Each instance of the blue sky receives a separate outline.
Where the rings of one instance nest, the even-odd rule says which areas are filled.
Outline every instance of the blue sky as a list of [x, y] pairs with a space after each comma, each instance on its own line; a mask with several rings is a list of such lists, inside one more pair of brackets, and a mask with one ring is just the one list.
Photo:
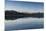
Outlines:
[[17, 1], [6, 1], [5, 4], [6, 2], [5, 7], [6, 5], [5, 9], [8, 10], [14, 10], [20, 12], [26, 12], [30, 13], [35, 12], [33, 13], [39, 12], [43, 12], [44, 10], [44, 4], [40, 2], [29, 2]]

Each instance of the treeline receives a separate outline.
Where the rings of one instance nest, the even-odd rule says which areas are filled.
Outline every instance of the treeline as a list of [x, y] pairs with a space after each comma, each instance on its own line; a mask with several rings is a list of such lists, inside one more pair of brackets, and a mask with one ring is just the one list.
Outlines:
[[45, 17], [44, 16], [44, 13], [22, 13], [15, 11], [11, 10], [10, 12], [10, 10], [6, 10], [5, 13], [5, 19], [8, 20], [12, 20], [20, 18], [29, 17], [41, 18]]

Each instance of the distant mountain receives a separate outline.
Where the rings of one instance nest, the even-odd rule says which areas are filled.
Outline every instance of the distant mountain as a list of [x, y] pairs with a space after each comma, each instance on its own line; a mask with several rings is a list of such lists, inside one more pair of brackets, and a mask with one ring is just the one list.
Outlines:
[[6, 10], [5, 13], [5, 19], [8, 20], [12, 20], [20, 18], [29, 17], [41, 18], [45, 17], [44, 16], [44, 13], [21, 13], [16, 11], [10, 10]]

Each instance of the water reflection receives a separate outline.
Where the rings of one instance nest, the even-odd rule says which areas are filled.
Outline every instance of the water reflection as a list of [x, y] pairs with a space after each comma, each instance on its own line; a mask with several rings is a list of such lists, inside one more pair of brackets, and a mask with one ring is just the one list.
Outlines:
[[15, 20], [6, 20], [5, 23], [5, 29], [8, 30], [18, 30], [29, 29], [36, 29], [43, 28], [44, 24], [43, 26], [44, 22], [44, 19], [42, 18], [34, 18], [28, 17], [30, 18], [22, 18]]

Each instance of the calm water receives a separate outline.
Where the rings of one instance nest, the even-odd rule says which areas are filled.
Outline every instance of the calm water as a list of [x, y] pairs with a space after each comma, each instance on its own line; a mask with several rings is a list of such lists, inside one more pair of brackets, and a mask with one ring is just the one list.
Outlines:
[[14, 20], [6, 20], [5, 23], [5, 30], [18, 30], [29, 29], [36, 29], [43, 28], [44, 24], [44, 19], [42, 18], [33, 18], [30, 17], [26, 18], [22, 18]]

